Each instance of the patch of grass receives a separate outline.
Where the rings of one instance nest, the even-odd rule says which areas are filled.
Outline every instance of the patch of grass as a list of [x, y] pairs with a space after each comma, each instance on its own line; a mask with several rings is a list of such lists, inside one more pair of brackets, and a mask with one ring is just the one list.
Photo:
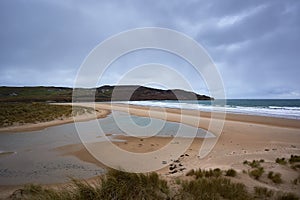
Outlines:
[[300, 162], [300, 156], [296, 155], [291, 155], [290, 160], [289, 158], [289, 163], [293, 164], [294, 163]]
[[72, 180], [72, 183], [64, 187], [57, 189], [49, 189], [44, 186], [36, 185], [27, 185], [13, 193], [9, 199], [40, 200], [103, 200], [119, 199], [122, 200], [147, 199], [171, 199], [178, 200], [193, 199], [197, 200], [216, 199], [242, 200], [253, 199], [278, 199], [282, 200], [289, 199], [299, 199], [295, 194], [280, 192], [275, 193], [267, 188], [257, 187], [254, 188], [254, 195], [248, 192], [244, 184], [231, 182], [230, 179], [222, 177], [212, 177], [214, 176], [200, 178], [189, 181], [184, 181], [181, 179], [174, 179], [177, 185], [176, 190], [171, 192], [167, 182], [159, 177], [157, 173], [139, 174], [125, 172], [114, 170], [108, 170], [107, 174], [91, 184], [85, 181]]
[[237, 172], [233, 169], [228, 169], [225, 174], [225, 176], [235, 177], [237, 174]]
[[186, 174], [186, 176], [193, 176], [195, 174], [195, 170], [193, 169], [189, 170]]
[[68, 190], [59, 190], [47, 189], [39, 185], [29, 184], [31, 185], [25, 185], [24, 188], [18, 190], [13, 193], [10, 197], [10, 199], [23, 200], [21, 199], [28, 200], [39, 200], [43, 199], [48, 200], [71, 200], [77, 194], [71, 194], [73, 193]]
[[261, 167], [260, 163], [264, 162], [264, 160], [259, 160], [261, 161], [257, 160], [253, 160], [252, 162], [246, 160], [242, 163], [249, 166], [252, 168], [257, 168]]
[[94, 110], [91, 108], [86, 108], [78, 106], [72, 109], [72, 105], [56, 105], [44, 103], [0, 103], [0, 127], [5, 127], [13, 125], [17, 123], [20, 124], [33, 123], [44, 122], [65, 117], [69, 117], [87, 112], [91, 113]]
[[249, 171], [249, 175], [254, 178], [254, 179], [259, 180], [259, 179], [262, 175], [264, 173], [264, 169], [265, 168], [261, 167], [261, 163], [265, 162], [264, 161], [263, 159], [259, 160], [254, 160], [251, 162], [246, 160], [242, 163], [249, 166], [253, 169]]
[[295, 170], [300, 169], [300, 164], [293, 164], [292, 163], [291, 168]]
[[277, 200], [299, 200], [299, 197], [293, 193], [287, 193], [279, 192], [277, 196]]
[[280, 164], [281, 165], [286, 165], [287, 163], [285, 159], [286, 158], [276, 158], [276, 163]]
[[221, 176], [222, 174], [222, 170], [218, 169], [220, 168], [214, 168], [216, 169], [202, 170], [201, 169], [195, 170], [193, 169], [186, 173], [186, 176], [195, 176], [196, 179], [203, 178], [216, 177], [216, 178]]
[[274, 191], [264, 187], [254, 187], [254, 198], [257, 199], [269, 199], [286, 200], [298, 200], [299, 198], [298, 196], [293, 193], [287, 193], [280, 191], [275, 193]]
[[179, 185], [181, 184], [181, 179], [177, 178], [176, 177], [175, 182], [178, 186]]
[[0, 87], [0, 101], [3, 102], [34, 102], [32, 101], [39, 102], [53, 101], [60, 102], [71, 102], [72, 100], [72, 88], [54, 87]]
[[166, 199], [169, 193], [169, 188], [166, 181], [159, 178], [158, 173], [151, 173], [146, 175], [142, 174], [129, 173], [115, 170], [110, 170], [106, 176], [106, 177], [102, 179], [101, 191], [101, 195], [102, 199]]
[[259, 180], [259, 179], [262, 175], [264, 173], [264, 169], [261, 167], [257, 168], [256, 168], [250, 171], [249, 174], [250, 176], [257, 180]]
[[254, 187], [254, 192], [255, 198], [264, 199], [268, 199], [272, 197], [273, 197], [274, 193], [273, 190], [270, 190], [264, 187]]
[[213, 178], [205, 179], [198, 179], [191, 181], [184, 181], [181, 185], [182, 187], [177, 195], [179, 197], [178, 199], [214, 199], [236, 199], [236, 200], [240, 199], [242, 200], [251, 199], [251, 195], [247, 192], [245, 185], [240, 183], [232, 183], [229, 179], [225, 178], [219, 178], [211, 177]]
[[[22, 197], [21, 199], [31, 199], [36, 200], [40, 199], [47, 200], [88, 200], [99, 199], [103, 200], [118, 199], [123, 200], [146, 199], [167, 199], [169, 195], [169, 188], [166, 181], [159, 178], [158, 174], [154, 173], [146, 174], [140, 174], [130, 173], [114, 170], [109, 170], [106, 176], [96, 183], [93, 184], [93, 185], [83, 181], [73, 180], [71, 185], [66, 189], [57, 190], [51, 189], [45, 189], [44, 187], [37, 185], [29, 185], [20, 190], [19, 193]], [[15, 192], [12, 196], [12, 199], [18, 195]]]
[[272, 171], [271, 170], [268, 174], [268, 178], [273, 182], [277, 184], [279, 184], [283, 182], [281, 178], [281, 174], [279, 173], [275, 173]]

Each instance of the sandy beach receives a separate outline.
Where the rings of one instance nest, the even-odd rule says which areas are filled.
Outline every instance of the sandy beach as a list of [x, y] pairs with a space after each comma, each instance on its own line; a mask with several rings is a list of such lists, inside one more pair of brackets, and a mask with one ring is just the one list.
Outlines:
[[[177, 177], [185, 177], [186, 172], [192, 169], [208, 169], [219, 168], [223, 170], [232, 168], [238, 171], [238, 176], [230, 179], [234, 181], [246, 183], [247, 187], [252, 188], [255, 186], [260, 186], [275, 190], [280, 190], [289, 192], [293, 192], [300, 195], [300, 186], [292, 183], [292, 180], [300, 176], [299, 170], [294, 170], [287, 166], [283, 166], [275, 163], [276, 158], [281, 157], [289, 158], [291, 154], [300, 155], [300, 120], [233, 114], [227, 114], [225, 119], [223, 128], [216, 144], [210, 153], [203, 158], [199, 158], [199, 150], [205, 139], [199, 138], [194, 139], [190, 147], [179, 156], [166, 151], [167, 160], [158, 160], [159, 158], [153, 157], [147, 161], [143, 161], [142, 165], [147, 166], [152, 165], [155, 161], [161, 163], [162, 168], [156, 171], [163, 177], [172, 182]], [[214, 121], [222, 121], [223, 115], [220, 113], [215, 113], [212, 118], [210, 113], [191, 110], [168, 109], [156, 107], [147, 107], [119, 104], [104, 104], [98, 103], [94, 106], [98, 113], [97, 117], [105, 117], [112, 110], [127, 112], [133, 115], [156, 118], [174, 122], [178, 122], [197, 127], [207, 130]], [[135, 153], [149, 153], [157, 151], [167, 145], [172, 145], [172, 150], [180, 149], [181, 145], [185, 143], [186, 138], [180, 138], [174, 142], [172, 137], [158, 137], [140, 138], [125, 135], [114, 137], [122, 141], [113, 142], [114, 145], [125, 151]], [[255, 180], [242, 172], [250, 170], [249, 166], [243, 164], [243, 161], [247, 160], [251, 161], [255, 159], [257, 160], [264, 159], [263, 165], [265, 172], [272, 171], [282, 173], [283, 184], [277, 185], [269, 181], [266, 172], [259, 181]], [[75, 144], [61, 147], [55, 150], [60, 152], [62, 156], [74, 156], [85, 162], [93, 163], [101, 167], [106, 167], [91, 155], [82, 144]], [[110, 151], [111, 145], [106, 142], [89, 143], [89, 148], [98, 151], [108, 148], [105, 154], [117, 160], [121, 160], [125, 165], [131, 162], [130, 158], [125, 158]], [[15, 131], [26, 130], [37, 127], [27, 126], [13, 127], [7, 130]], [[87, 116], [82, 116], [76, 120], [87, 120], [93, 118], [84, 118]], [[176, 165], [176, 172], [168, 167], [171, 165]], [[62, 120], [58, 123], [71, 123], [67, 120]], [[55, 125], [59, 122], [49, 122], [50, 125]], [[82, 106], [93, 106], [90, 104], [79, 104]], [[46, 127], [48, 124], [44, 123], [42, 127]], [[210, 128], [211, 132], [214, 133], [214, 129]], [[194, 119], [201, 119], [200, 122]]]
[[[190, 147], [179, 158], [169, 154], [168, 164], [177, 164], [177, 173], [172, 173], [168, 166], [158, 170], [161, 175], [169, 179], [180, 176], [184, 176], [187, 171], [200, 168], [205, 169], [215, 168], [226, 169], [233, 168], [239, 172], [237, 180], [244, 183], [251, 188], [257, 185], [276, 190], [281, 190], [294, 192], [300, 194], [299, 185], [294, 185], [290, 182], [300, 175], [299, 171], [275, 163], [276, 158], [281, 157], [289, 158], [291, 154], [300, 155], [300, 125], [299, 120], [274, 118], [268, 117], [244, 115], [232, 114], [227, 114], [222, 132], [216, 144], [210, 153], [205, 158], [199, 159], [199, 151], [204, 139], [195, 139]], [[222, 116], [217, 114], [213, 119], [209, 113], [189, 110], [183, 111], [180, 115], [180, 110], [174, 109], [150, 108], [139, 106], [132, 106], [117, 104], [112, 105], [106, 104], [96, 104], [96, 108], [101, 109], [108, 109], [120, 111], [129, 112], [134, 115], [143, 116], [149, 116], [170, 121], [185, 123], [194, 126], [192, 117], [201, 118], [201, 123], [197, 126], [206, 130], [211, 120], [220, 120]], [[157, 137], [143, 138], [123, 136], [116, 137], [127, 142], [113, 142], [116, 146], [126, 151], [137, 153], [155, 152], [171, 142], [172, 138]], [[265, 159], [262, 165], [266, 172], [272, 171], [281, 173], [285, 184], [277, 185], [270, 183], [265, 173], [259, 182], [242, 173], [243, 170], [247, 171], [250, 168], [242, 163], [246, 160], [255, 160]], [[73, 145], [59, 149], [67, 154], [75, 156], [84, 161], [91, 162], [101, 165], [87, 154], [83, 145]], [[182, 139], [172, 144], [172, 148], [179, 148], [185, 139]], [[94, 143], [89, 146], [96, 151], [100, 144]], [[124, 160], [120, 155], [107, 154], [117, 159]], [[156, 158], [147, 162], [140, 163], [146, 166], [151, 164]], [[188, 116], [182, 118], [182, 113]], [[123, 162], [130, 163], [130, 159]]]

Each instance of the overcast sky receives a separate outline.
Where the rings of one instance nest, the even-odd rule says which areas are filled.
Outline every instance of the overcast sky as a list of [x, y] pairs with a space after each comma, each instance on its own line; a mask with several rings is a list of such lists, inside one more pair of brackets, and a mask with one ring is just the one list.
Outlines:
[[[294, 0], [272, 0], [268, 1], [258, 0], [227, 0], [157, 1], [149, 0], [137, 1], [59, 0], [0, 0], [0, 85], [11, 86], [21, 86], [48, 85], [72, 87], [80, 66], [85, 58], [94, 47], [107, 38], [122, 31], [134, 28], [149, 27], [160, 27], [173, 29], [181, 32], [193, 38], [203, 46], [214, 62], [220, 73], [223, 80], [227, 98], [300, 98], [300, 1]], [[113, 63], [106, 75], [100, 80], [98, 84], [116, 84], [127, 70], [134, 66], [153, 62], [171, 65], [175, 70], [179, 71], [184, 78], [192, 83], [192, 87], [199, 93], [208, 93], [203, 80], [195, 75], [190, 66], [174, 56], [164, 52], [150, 51], [136, 52]], [[126, 84], [148, 84], [152, 81], [155, 86], [157, 80], [150, 78], [160, 75], [165, 82], [164, 87], [172, 87], [181, 88], [177, 81], [173, 79], [172, 74], [154, 71], [150, 67], [140, 75], [134, 75]]]

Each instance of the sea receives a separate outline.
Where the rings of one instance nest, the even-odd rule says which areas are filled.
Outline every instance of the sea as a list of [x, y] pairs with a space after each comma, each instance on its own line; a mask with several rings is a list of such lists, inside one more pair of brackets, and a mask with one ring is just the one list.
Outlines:
[[203, 111], [224, 111], [228, 113], [265, 116], [282, 118], [295, 119], [300, 119], [300, 99], [226, 99], [228, 100], [223, 100], [205, 101], [201, 100], [197, 101], [173, 101], [169, 100], [161, 101], [136, 101], [118, 102], [128, 104], [144, 106], [153, 106], [169, 108], [189, 109]]

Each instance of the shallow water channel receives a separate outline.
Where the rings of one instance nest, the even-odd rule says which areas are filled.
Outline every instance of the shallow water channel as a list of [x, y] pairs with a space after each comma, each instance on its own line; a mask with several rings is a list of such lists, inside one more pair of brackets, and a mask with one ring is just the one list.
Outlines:
[[[97, 165], [82, 161], [73, 156], [63, 156], [55, 149], [62, 146], [73, 144], [80, 144], [81, 142], [74, 123], [50, 127], [39, 131], [11, 133], [0, 133], [0, 185], [16, 185], [30, 183], [41, 183], [45, 184], [52, 183], [59, 183], [69, 181], [70, 177], [79, 178], [89, 178], [104, 173], [104, 170]], [[118, 123], [117, 125], [112, 114], [105, 118], [84, 122], [79, 122], [81, 127], [85, 127], [87, 134], [96, 135], [100, 128], [92, 125], [96, 122], [99, 123], [102, 129], [105, 134], [113, 134], [109, 137], [113, 140], [115, 135], [122, 135], [127, 134], [118, 127], [131, 126], [132, 122], [141, 127], [147, 127], [149, 123], [153, 123], [156, 128], [155, 123], [164, 124], [155, 136], [174, 136], [180, 125], [179, 123], [171, 122], [167, 122], [157, 119], [152, 119], [145, 117], [132, 116], [128, 117], [128, 115], [120, 112], [115, 112], [118, 117]], [[197, 137], [213, 137], [213, 135], [201, 129], [197, 129]], [[98, 137], [94, 140], [101, 141], [101, 137]], [[151, 135], [151, 126], [148, 130]], [[145, 132], [141, 135], [145, 136]]]

